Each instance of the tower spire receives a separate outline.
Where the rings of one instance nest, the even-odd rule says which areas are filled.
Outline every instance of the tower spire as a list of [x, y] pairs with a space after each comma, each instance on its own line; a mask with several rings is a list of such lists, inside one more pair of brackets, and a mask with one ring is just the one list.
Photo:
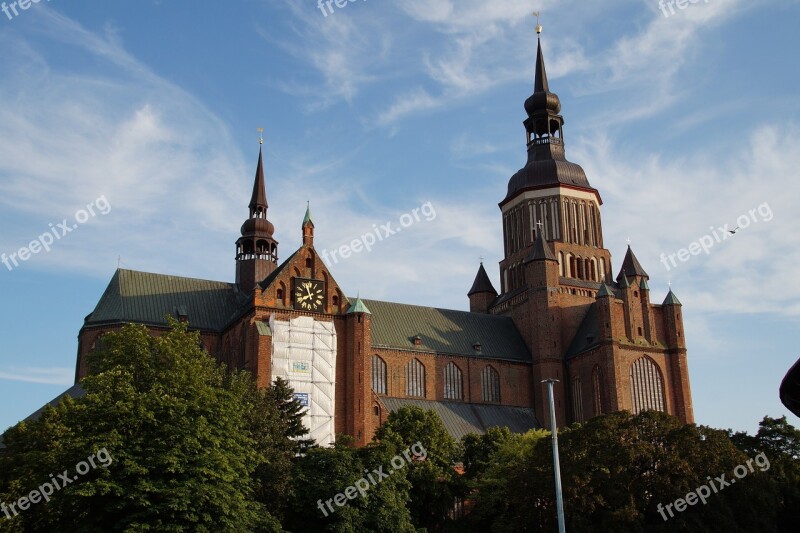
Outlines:
[[260, 139], [259, 154], [253, 189], [250, 203], [249, 205], [251, 217], [259, 213], [263, 213], [263, 218], [266, 218], [266, 212], [268, 207], [263, 166], [263, 158], [261, 146], [262, 139]]
[[[267, 203], [262, 150], [263, 138], [260, 134], [259, 141], [259, 154], [249, 209], [249, 217], [243, 224], [241, 228], [241, 236], [236, 243], [236, 284], [243, 293], [251, 293], [256, 285], [270, 274], [277, 266], [278, 257], [277, 252], [278, 242], [273, 238], [274, 226], [267, 218]], [[259, 133], [263, 132], [263, 128], [258, 128]]]

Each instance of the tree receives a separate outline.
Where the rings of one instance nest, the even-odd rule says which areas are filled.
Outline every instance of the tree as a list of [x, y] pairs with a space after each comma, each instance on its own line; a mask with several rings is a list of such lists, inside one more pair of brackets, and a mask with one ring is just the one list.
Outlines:
[[[663, 413], [647, 411], [634, 416], [627, 411], [596, 417], [585, 424], [568, 428], [559, 435], [562, 481], [567, 530], [577, 531], [711, 531], [759, 531], [776, 529], [776, 509], [780, 506], [770, 476], [756, 468], [738, 483], [710, 493], [705, 504], [690, 506], [682, 512], [665, 508], [724, 473], [731, 480], [735, 468], [746, 463], [748, 457], [735, 447], [724, 431], [682, 424], [675, 418]], [[493, 455], [493, 463], [478, 480], [473, 513], [464, 520], [465, 527], [495, 531], [530, 531], [555, 529], [556, 514], [550, 438], [535, 434], [508, 439]]]
[[[391, 460], [396, 454], [396, 447], [386, 443], [375, 444], [359, 449], [352, 448], [346, 439], [342, 439], [332, 448], [312, 448], [295, 462], [293, 474], [294, 485], [294, 496], [287, 516], [286, 527], [293, 531], [327, 531], [348, 532], [361, 531], [410, 533], [415, 532], [407, 504], [410, 486], [404, 470], [390, 471]], [[373, 472], [378, 469], [390, 474], [385, 478]], [[336, 499], [346, 502], [342, 507], [336, 503]], [[360, 491], [349, 487], [361, 487]]]
[[455, 441], [447, 431], [437, 414], [417, 407], [404, 407], [391, 413], [384, 424], [376, 432], [375, 439], [380, 442], [392, 443], [399, 450], [407, 450], [419, 442], [426, 451], [426, 459], [419, 461], [414, 461], [408, 465], [408, 478], [413, 488], [409, 505], [414, 524], [418, 527], [436, 530], [444, 527], [457, 497], [463, 497], [466, 492], [466, 485], [454, 469], [458, 449]]
[[48, 503], [42, 502], [14, 518], [14, 526], [21, 530], [118, 531], [235, 531], [280, 530], [280, 525], [255, 498], [257, 485], [252, 476], [257, 467], [265, 462], [264, 448], [283, 447], [278, 409], [270, 411], [265, 398], [259, 398], [247, 374], [228, 374], [200, 349], [198, 333], [188, 333], [186, 325], [170, 319], [170, 330], [154, 338], [144, 326], [130, 325], [104, 336], [104, 349], [89, 355], [90, 375], [81, 382], [87, 394], [79, 400], [68, 400], [53, 408], [48, 408], [37, 422], [19, 424], [4, 435], [7, 451], [0, 460], [0, 469], [4, 474], [0, 488], [4, 501], [10, 501], [49, 480], [49, 474], [69, 469], [98, 449], [106, 449], [114, 462], [107, 468], [97, 468], [54, 494]]

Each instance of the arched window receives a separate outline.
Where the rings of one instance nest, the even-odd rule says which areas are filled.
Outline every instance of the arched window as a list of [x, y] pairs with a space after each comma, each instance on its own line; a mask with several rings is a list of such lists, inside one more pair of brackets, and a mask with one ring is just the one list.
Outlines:
[[663, 380], [660, 370], [654, 361], [647, 356], [643, 356], [635, 361], [631, 367], [632, 412], [635, 414], [645, 410], [665, 411], [665, 406]]
[[486, 366], [481, 373], [481, 378], [482, 398], [484, 402], [493, 403], [500, 403], [501, 399], [500, 392], [500, 380], [499, 373], [491, 366]]
[[410, 397], [425, 397], [426, 386], [425, 377], [425, 367], [418, 359], [414, 359], [405, 366], [406, 382], [406, 395]]
[[560, 276], [564, 277], [565, 275], [565, 269], [564, 256], [563, 252], [559, 252], [558, 258], [559, 266], [559, 272]]
[[592, 371], [593, 402], [594, 415], [597, 416], [603, 413], [602, 404], [603, 389], [602, 376], [602, 372], [599, 366], [596, 364]]
[[573, 407], [574, 421], [580, 423], [584, 422], [583, 415], [583, 406], [581, 386], [581, 380], [579, 376], [576, 376], [572, 382], [572, 391]]
[[372, 388], [375, 393], [380, 394], [386, 394], [387, 392], [386, 382], [387, 368], [385, 361], [377, 355], [372, 355]]
[[452, 400], [463, 400], [463, 385], [462, 372], [456, 364], [451, 362], [445, 367], [444, 376], [444, 398]]

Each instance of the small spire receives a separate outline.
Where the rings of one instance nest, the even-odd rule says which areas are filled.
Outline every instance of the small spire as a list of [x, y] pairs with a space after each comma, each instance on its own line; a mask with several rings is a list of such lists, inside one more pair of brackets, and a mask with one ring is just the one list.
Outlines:
[[618, 282], [621, 277], [627, 276], [632, 277], [637, 277], [650, 278], [646, 272], [642, 267], [629, 245], [619, 273], [617, 277]]
[[486, 272], [482, 262], [481, 262], [480, 266], [471, 289], [470, 290], [467, 295], [468, 297], [478, 293], [489, 293], [497, 295], [497, 291], [493, 286]]
[[670, 287], [670, 289], [662, 305], [682, 305], [673, 292]]
[[307, 201], [307, 207], [303, 221], [303, 226], [310, 224], [313, 226], [313, 221], [310, 209], [310, 201]]
[[259, 155], [251, 200], [249, 207], [253, 211], [258, 208], [266, 209], [268, 205], [266, 193], [265, 180], [263, 166], [263, 157], [261, 147], [259, 149]]
[[346, 314], [356, 314], [354, 313], [372, 314], [361, 299], [359, 294], [354, 302], [347, 311]]
[[557, 262], [557, 259], [544, 238], [544, 232], [540, 229], [537, 233], [536, 239], [533, 245], [531, 252], [525, 260], [526, 264], [528, 262], [542, 260], [548, 260]]

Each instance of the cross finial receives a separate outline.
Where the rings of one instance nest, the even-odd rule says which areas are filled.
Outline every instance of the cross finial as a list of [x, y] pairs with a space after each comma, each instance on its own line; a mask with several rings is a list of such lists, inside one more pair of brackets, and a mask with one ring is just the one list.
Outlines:
[[628, 246], [630, 246], [631, 242], [631, 240], [629, 236], [626, 241]]
[[263, 145], [263, 134], [264, 128], [260, 127], [256, 129], [259, 133], [259, 144], [262, 145]]
[[479, 258], [481, 266], [483, 264], [484, 258], [485, 257], [481, 256]]
[[537, 20], [536, 31], [537, 35], [540, 35], [542, 31], [542, 26], [540, 23], [540, 13], [541, 12], [537, 11], [533, 13], [533, 16], [535, 16]]
[[543, 226], [543, 224], [541, 220], [539, 220], [536, 224], [539, 228], [541, 230]]

